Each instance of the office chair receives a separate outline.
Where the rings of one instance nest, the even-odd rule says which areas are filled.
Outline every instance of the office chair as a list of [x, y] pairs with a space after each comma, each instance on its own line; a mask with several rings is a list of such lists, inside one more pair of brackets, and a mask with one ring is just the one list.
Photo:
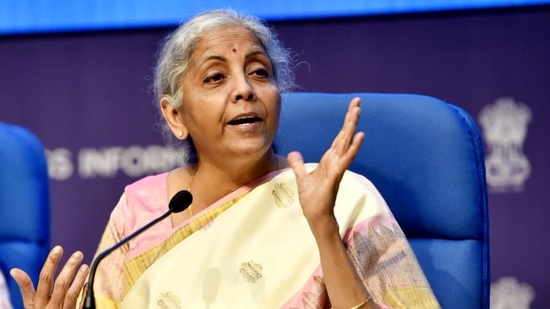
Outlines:
[[362, 174], [372, 181], [385, 199], [407, 237], [438, 300], [444, 309], [489, 308], [490, 279], [489, 275], [488, 210], [483, 148], [479, 130], [470, 116], [460, 108], [428, 96], [401, 94], [350, 93], [344, 94], [309, 93], [290, 93], [283, 96], [282, 111], [279, 130], [275, 140], [276, 153], [284, 155], [293, 150], [301, 151], [305, 162], [318, 162], [340, 129], [350, 100], [355, 96], [362, 97], [360, 121], [357, 130], [366, 132], [366, 136], [360, 151], [350, 167], [352, 171]]
[[11, 301], [15, 309], [24, 309], [19, 288], [9, 274], [9, 270], [14, 267], [20, 268], [28, 272], [34, 283], [38, 282], [38, 276], [50, 248], [50, 210], [49, 183], [44, 148], [38, 139], [28, 130], [21, 127], [0, 122], [0, 269], [6, 278], [10, 293]]

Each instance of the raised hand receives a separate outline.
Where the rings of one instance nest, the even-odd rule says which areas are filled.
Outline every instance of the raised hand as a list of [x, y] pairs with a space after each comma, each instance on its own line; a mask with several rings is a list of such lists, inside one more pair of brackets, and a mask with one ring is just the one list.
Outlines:
[[340, 182], [344, 173], [351, 163], [359, 150], [365, 135], [363, 132], [355, 133], [356, 128], [360, 113], [360, 98], [353, 98], [349, 105], [342, 128], [334, 140], [331, 146], [322, 157], [316, 169], [309, 173], [306, 171], [301, 153], [295, 152], [291, 152], [287, 157], [288, 163], [296, 175], [298, 188], [298, 193], [305, 217], [311, 225], [317, 223], [324, 224], [327, 219], [334, 220], [334, 213], [333, 209]]
[[62, 247], [56, 246], [50, 252], [40, 273], [38, 285], [36, 291], [29, 275], [22, 270], [15, 268], [10, 271], [11, 275], [17, 283], [21, 292], [25, 309], [31, 309], [68, 308], [72, 309], [76, 308], [77, 299], [84, 284], [89, 271], [88, 266], [84, 264], [80, 266], [83, 258], [83, 254], [77, 251], [69, 258], [57, 277], [54, 282], [56, 270], [63, 253]]

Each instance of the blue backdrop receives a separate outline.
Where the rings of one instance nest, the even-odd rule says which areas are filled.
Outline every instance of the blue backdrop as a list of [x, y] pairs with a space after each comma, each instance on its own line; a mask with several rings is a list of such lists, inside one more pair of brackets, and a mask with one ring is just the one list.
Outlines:
[[0, 4], [0, 34], [107, 29], [116, 29], [142, 27], [174, 26], [190, 16], [202, 10], [224, 7], [230, 7], [273, 21], [299, 19], [410, 13], [487, 8], [529, 6], [550, 3], [549, 0], [383, 0], [350, 0], [342, 1], [320, 0], [285, 0], [271, 1], [235, 0], [214, 1], [198, 0], [193, 1], [175, 0], [104, 0], [82, 1], [36, 0], [2, 0]]
[[[303, 91], [346, 92], [392, 92], [425, 94], [440, 98], [462, 107], [478, 121], [486, 139], [486, 154], [492, 168], [487, 172], [491, 177], [490, 188], [491, 276], [496, 285], [503, 282], [512, 290], [500, 289], [501, 297], [533, 304], [531, 308], [550, 308], [550, 268], [546, 266], [550, 259], [548, 219], [550, 215], [548, 176], [550, 172], [550, 132], [547, 121], [550, 117], [550, 60], [550, 6], [480, 11], [457, 11], [453, 13], [412, 14], [284, 21], [272, 22], [283, 42], [295, 52], [300, 65], [296, 68], [297, 82]], [[164, 146], [159, 133], [154, 130], [156, 113], [149, 90], [157, 45], [172, 28], [153, 28], [115, 31], [0, 36], [0, 120], [26, 126], [38, 135], [48, 150], [52, 197], [52, 244], [62, 244], [68, 252], [82, 250], [90, 263], [110, 212], [127, 184], [146, 174], [155, 173], [174, 167], [178, 162]], [[512, 167], [501, 162], [512, 162], [497, 156], [501, 149], [512, 155], [517, 165]], [[494, 301], [495, 309], [506, 308], [502, 302]], [[513, 177], [503, 178], [502, 166]], [[527, 308], [516, 304], [510, 308], [520, 309]]]

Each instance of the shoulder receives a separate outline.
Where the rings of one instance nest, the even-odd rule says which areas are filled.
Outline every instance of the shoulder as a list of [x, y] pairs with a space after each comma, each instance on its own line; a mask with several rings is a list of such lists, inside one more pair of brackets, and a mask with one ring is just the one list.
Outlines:
[[340, 185], [340, 190], [349, 194], [356, 194], [360, 196], [365, 196], [369, 199], [368, 203], [373, 203], [377, 205], [384, 210], [389, 212], [389, 209], [385, 200], [373, 182], [365, 176], [356, 172], [348, 170], [345, 174]]
[[166, 210], [167, 200], [167, 193], [166, 186], [168, 173], [159, 174], [148, 176], [138, 180], [126, 186], [122, 195], [111, 216], [119, 217], [125, 219], [121, 221], [131, 222], [137, 212], [144, 217], [152, 217]]
[[[350, 170], [346, 170], [340, 183], [338, 194], [340, 197], [345, 196], [348, 201], [353, 200], [360, 202], [364, 200], [368, 196], [369, 202], [373, 202], [383, 206], [383, 207], [387, 207], [386, 202], [373, 182], [364, 175]], [[305, 163], [306, 171], [311, 172], [318, 166], [318, 163]]]
[[158, 189], [163, 186], [166, 187], [167, 179], [169, 172], [159, 174], [147, 176], [136, 181], [126, 186], [125, 192], [138, 192], [145, 189]]
[[352, 183], [356, 185], [361, 187], [364, 190], [372, 192], [379, 194], [378, 190], [371, 180], [369, 179], [364, 175], [357, 173], [353, 171], [347, 170], [344, 175], [343, 180], [344, 183]]
[[[346, 170], [343, 176], [340, 186], [340, 191], [357, 191], [357, 189], [361, 189], [358, 191], [368, 191], [377, 194], [379, 194], [378, 190], [374, 184], [366, 176], [350, 170]], [[305, 165], [308, 172], [313, 171], [318, 165], [318, 163], [306, 163]]]
[[113, 210], [110, 217], [110, 224], [123, 236], [128, 234], [132, 231], [150, 221], [166, 211], [168, 206], [166, 186], [168, 173], [147, 176], [136, 181], [126, 186], [117, 204]]

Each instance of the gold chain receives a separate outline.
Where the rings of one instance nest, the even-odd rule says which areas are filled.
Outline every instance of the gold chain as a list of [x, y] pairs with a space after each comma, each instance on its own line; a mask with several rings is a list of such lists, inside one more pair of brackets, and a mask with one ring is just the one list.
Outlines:
[[[194, 177], [196, 173], [196, 170], [195, 173], [192, 174], [189, 182], [188, 189], [186, 189], [190, 192], [191, 191], [191, 187], [193, 180]], [[193, 217], [192, 206], [192, 202], [189, 207], [189, 211], [190, 217]]]

